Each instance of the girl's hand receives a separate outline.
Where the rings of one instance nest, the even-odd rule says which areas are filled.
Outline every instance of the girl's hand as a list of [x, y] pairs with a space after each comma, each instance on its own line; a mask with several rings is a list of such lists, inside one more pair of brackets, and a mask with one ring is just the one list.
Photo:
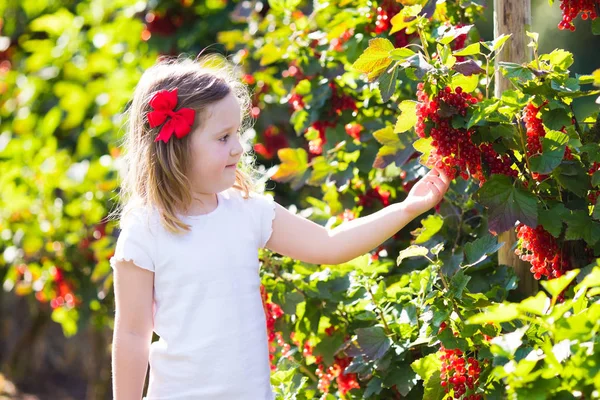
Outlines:
[[413, 214], [415, 217], [427, 211], [436, 205], [441, 201], [449, 186], [450, 180], [444, 173], [435, 168], [433, 168], [420, 180], [412, 187], [407, 197], [402, 203], [406, 211]]

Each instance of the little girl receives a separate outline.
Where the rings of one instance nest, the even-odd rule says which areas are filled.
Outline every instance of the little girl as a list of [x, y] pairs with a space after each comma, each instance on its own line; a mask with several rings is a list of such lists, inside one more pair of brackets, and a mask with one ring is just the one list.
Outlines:
[[[256, 173], [245, 155], [240, 136], [250, 101], [247, 88], [237, 79], [230, 64], [220, 56], [209, 56], [194, 61], [186, 59], [160, 61], [144, 72], [136, 88], [130, 107], [125, 143], [125, 174], [121, 187], [120, 231], [111, 265], [113, 269], [116, 309], [112, 354], [114, 400], [140, 400], [149, 362], [150, 372], [147, 400], [272, 400], [266, 324], [260, 291], [258, 248], [264, 248], [309, 263], [334, 265], [346, 262], [377, 247], [412, 220], [438, 203], [448, 188], [449, 179], [434, 168], [414, 186], [405, 201], [391, 205], [378, 212], [343, 224], [332, 230], [290, 212], [259, 192]], [[160, 337], [151, 344], [153, 331]]]

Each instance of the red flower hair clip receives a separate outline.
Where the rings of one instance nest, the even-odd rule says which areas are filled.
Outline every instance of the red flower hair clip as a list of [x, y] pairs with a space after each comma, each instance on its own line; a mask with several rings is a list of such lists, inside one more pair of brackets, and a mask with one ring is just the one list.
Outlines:
[[174, 110], [177, 104], [177, 96], [178, 88], [171, 91], [165, 90], [160, 91], [155, 94], [148, 104], [155, 110], [147, 114], [150, 127], [154, 128], [164, 123], [159, 133], [155, 139], [155, 142], [161, 140], [167, 144], [174, 132], [177, 138], [182, 138], [190, 132], [195, 118], [195, 110], [188, 108], [182, 108], [175, 112]]

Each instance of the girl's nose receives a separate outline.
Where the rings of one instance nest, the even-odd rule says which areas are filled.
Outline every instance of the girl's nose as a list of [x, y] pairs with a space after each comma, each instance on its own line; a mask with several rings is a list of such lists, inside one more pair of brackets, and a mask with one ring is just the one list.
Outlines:
[[239, 138], [235, 141], [235, 145], [232, 147], [231, 151], [231, 155], [235, 155], [234, 156], [242, 153], [243, 151], [243, 147], [239, 139]]

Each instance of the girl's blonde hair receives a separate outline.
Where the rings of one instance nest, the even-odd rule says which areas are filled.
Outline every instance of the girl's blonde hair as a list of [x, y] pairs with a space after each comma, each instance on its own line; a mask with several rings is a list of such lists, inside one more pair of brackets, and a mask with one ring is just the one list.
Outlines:
[[[159, 212], [161, 224], [169, 231], [175, 233], [184, 233], [190, 230], [190, 226], [177, 217], [178, 213], [186, 209], [191, 204], [192, 196], [189, 189], [191, 185], [188, 175], [191, 160], [190, 133], [179, 140], [174, 135], [167, 143], [154, 141], [162, 125], [151, 129], [148, 123], [147, 114], [152, 111], [149, 101], [157, 91], [178, 89], [178, 102], [176, 108], [192, 108], [197, 112], [192, 131], [204, 126], [210, 106], [232, 93], [236, 96], [241, 108], [242, 133], [252, 126], [248, 114], [251, 104], [249, 88], [238, 79], [234, 66], [223, 56], [218, 54], [210, 54], [194, 60], [185, 57], [163, 58], [144, 72], [137, 85], [130, 105], [126, 111], [127, 128], [123, 143], [124, 153], [124, 174], [120, 188], [120, 204], [115, 213], [120, 218], [131, 208], [138, 206], [155, 208]], [[245, 153], [241, 159], [241, 164], [236, 171], [234, 188], [241, 191], [244, 198], [248, 197], [250, 192], [258, 189], [258, 172], [254, 167], [254, 158]]]

